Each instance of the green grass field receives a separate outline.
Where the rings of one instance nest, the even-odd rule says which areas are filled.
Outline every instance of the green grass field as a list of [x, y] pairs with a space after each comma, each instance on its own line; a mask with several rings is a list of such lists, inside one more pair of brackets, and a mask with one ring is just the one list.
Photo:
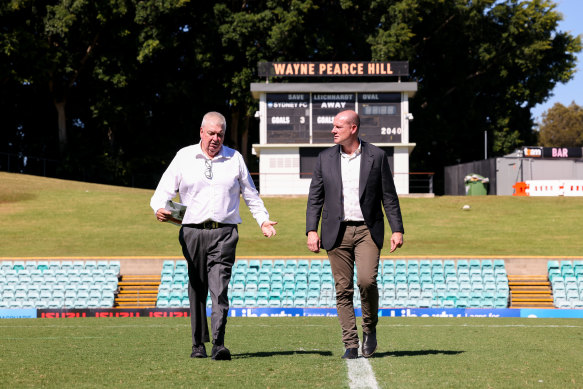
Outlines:
[[[25, 387], [108, 387], [286, 388], [309, 387], [336, 388], [348, 387], [347, 364], [340, 358], [343, 352], [337, 318], [233, 318], [229, 320], [226, 343], [233, 353], [233, 361], [194, 360], [189, 358], [190, 331], [188, 318], [117, 319], [80, 319], [52, 320], [16, 319], [1, 321], [0, 386], [8, 388]], [[380, 388], [559, 388], [583, 386], [582, 360], [583, 322], [572, 319], [507, 319], [381, 318], [378, 328], [379, 348], [375, 357], [369, 359]]]
[[[0, 257], [52, 256], [56, 257], [95, 256], [182, 256], [177, 239], [178, 230], [175, 226], [157, 222], [149, 205], [152, 190], [108, 186], [0, 172]], [[520, 198], [509, 196], [484, 196], [462, 197], [445, 196], [433, 198], [402, 198], [401, 203], [406, 233], [404, 247], [395, 254], [401, 256], [447, 255], [462, 256], [580, 256], [583, 226], [583, 198]], [[305, 228], [306, 197], [269, 197], [264, 200], [273, 220], [278, 221], [278, 235], [272, 239], [265, 239], [243, 203], [241, 212], [243, 223], [240, 227], [240, 239], [237, 252], [238, 256], [311, 256], [306, 247]], [[466, 212], [461, 209], [466, 203], [472, 209]], [[388, 255], [388, 250], [384, 248], [381, 255]]]
[[[82, 319], [8, 319], [0, 321], [0, 387], [89, 387], [312, 388], [341, 388], [349, 386], [347, 363], [340, 358], [343, 352], [337, 318], [230, 318], [228, 323], [226, 344], [233, 352], [233, 361], [190, 360], [190, 322], [183, 318], [141, 318], [125, 319], [86, 318]], [[583, 387], [583, 321], [575, 319], [385, 318], [380, 319], [378, 328], [379, 348], [375, 357], [369, 360], [381, 388], [546, 388]], [[148, 203], [153, 191], [92, 184], [14, 174], [0, 173], [0, 257], [180, 256], [176, 226], [156, 222]], [[583, 198], [525, 198], [485, 196], [471, 197], [401, 198], [406, 231], [405, 246], [396, 254], [400, 256], [448, 255], [473, 257], [494, 256], [581, 256], [581, 242]], [[273, 220], [278, 220], [278, 236], [265, 240], [243, 204], [238, 256], [307, 256], [304, 231], [305, 197], [264, 198]], [[461, 211], [464, 204], [471, 205], [471, 211]]]

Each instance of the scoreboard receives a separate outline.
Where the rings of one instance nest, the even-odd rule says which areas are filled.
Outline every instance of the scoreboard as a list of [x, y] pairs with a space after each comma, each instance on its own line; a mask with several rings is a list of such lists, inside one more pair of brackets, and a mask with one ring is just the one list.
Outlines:
[[344, 110], [355, 110], [355, 94], [351, 93], [343, 94], [319, 93], [312, 93], [312, 143], [330, 143], [332, 139], [331, 131], [333, 127], [333, 120], [336, 114]]
[[317, 93], [266, 93], [267, 135], [267, 144], [296, 143], [333, 143], [333, 138], [331, 132], [335, 115], [344, 110], [355, 110], [361, 118], [360, 137], [364, 140], [374, 143], [402, 143], [401, 112], [401, 93]]
[[360, 137], [364, 140], [373, 143], [401, 143], [401, 136], [402, 132], [401, 123], [401, 111], [400, 107], [401, 97], [399, 93], [359, 93], [359, 114], [361, 121]]
[[267, 94], [267, 143], [309, 143], [310, 132], [309, 123], [310, 112], [309, 109], [309, 93], [286, 93], [284, 94]]

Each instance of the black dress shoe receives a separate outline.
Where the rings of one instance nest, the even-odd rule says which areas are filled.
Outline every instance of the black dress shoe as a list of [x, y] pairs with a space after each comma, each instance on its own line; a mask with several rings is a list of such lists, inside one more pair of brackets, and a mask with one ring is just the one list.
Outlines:
[[191, 358], [206, 358], [207, 356], [206, 349], [204, 344], [199, 344], [201, 345], [194, 345], [192, 348]]
[[377, 346], [376, 331], [375, 332], [367, 333], [363, 333], [362, 353], [365, 358], [368, 358], [372, 356], [376, 350]]
[[358, 357], [358, 348], [347, 348], [343, 356], [342, 355], [342, 359], [357, 359]]
[[211, 354], [211, 358], [214, 360], [231, 360], [231, 354], [229, 350], [223, 345], [213, 345], [213, 346]]

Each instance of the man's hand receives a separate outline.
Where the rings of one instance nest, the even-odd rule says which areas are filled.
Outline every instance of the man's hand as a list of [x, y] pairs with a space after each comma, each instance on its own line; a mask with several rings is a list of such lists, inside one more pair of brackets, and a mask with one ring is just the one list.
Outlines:
[[166, 222], [170, 220], [171, 218], [171, 212], [167, 210], [164, 208], [159, 208], [156, 213], [156, 217], [159, 221], [164, 222]]
[[308, 233], [307, 242], [307, 246], [309, 250], [315, 253], [317, 253], [320, 251], [321, 243], [319, 236], [317, 232], [318, 231], [309, 231]]
[[266, 220], [268, 221], [263, 222], [261, 226], [261, 230], [262, 230], [264, 236], [269, 238], [276, 235], [276, 231], [274, 227], [277, 223], [277, 222]]
[[398, 248], [402, 247], [403, 243], [403, 234], [400, 232], [394, 232], [391, 237], [391, 248], [390, 252], [392, 253], [393, 252]]

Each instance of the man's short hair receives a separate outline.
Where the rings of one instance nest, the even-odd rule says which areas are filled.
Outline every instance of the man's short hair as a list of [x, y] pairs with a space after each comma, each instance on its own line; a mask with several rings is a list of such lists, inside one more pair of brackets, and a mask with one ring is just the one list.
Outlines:
[[207, 124], [212, 122], [221, 125], [223, 131], [226, 131], [226, 120], [224, 116], [220, 113], [215, 111], [212, 111], [205, 114], [202, 120], [201, 127], [204, 127], [206, 123]]

